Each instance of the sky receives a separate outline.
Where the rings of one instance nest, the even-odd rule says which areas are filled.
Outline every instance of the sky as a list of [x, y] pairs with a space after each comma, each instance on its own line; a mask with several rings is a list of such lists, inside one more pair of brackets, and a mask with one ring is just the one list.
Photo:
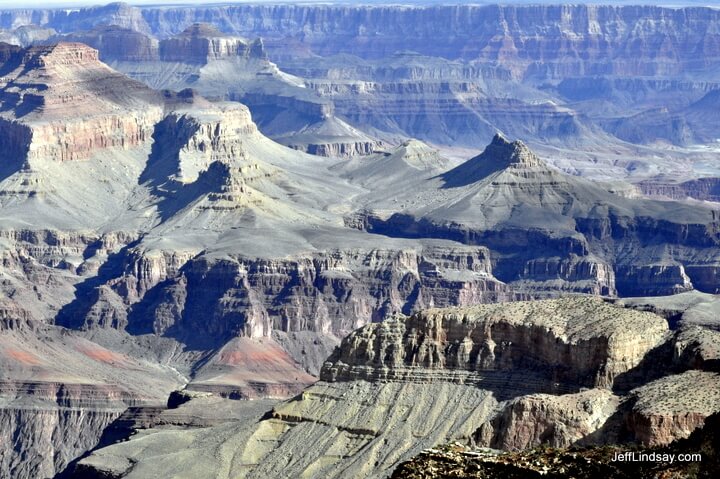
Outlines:
[[[720, 0], [590, 0], [481, 0], [384, 0], [367, 0], [356, 2], [349, 0], [309, 0], [294, 2], [290, 0], [248, 0], [244, 1], [200, 0], [123, 0], [127, 3], [138, 5], [171, 5], [209, 3], [289, 3], [385, 3], [389, 4], [428, 3], [453, 3], [457, 4], [468, 3], [484, 4], [491, 3], [507, 4], [512, 3], [552, 3], [559, 4], [564, 3], [623, 4], [668, 5], [717, 5]], [[0, 8], [58, 7], [71, 7], [95, 5], [102, 5], [112, 1], [94, 0], [0, 0]]]
[[[330, 0], [309, 0], [294, 2], [290, 0], [228, 0], [224, 1], [220, 0], [122, 0], [126, 3], [137, 5], [157, 5], [161, 4], [170, 5], [208, 3], [341, 3], [454, 3], [458, 4], [463, 3], [556, 3], [593, 3], [597, 4], [610, 3], [655, 4], [669, 4], [673, 3], [692, 4], [714, 4], [714, 0], [668, 0], [664, 1], [650, 0], [567, 0], [461, 0], [454, 1], [450, 0], [441, 1], [403, 0], [389, 0], [385, 1], [375, 0], [368, 0], [356, 2], [349, 0], [334, 1]], [[103, 5], [101, 4], [111, 3], [111, 0], [104, 1], [100, 0], [0, 0], [0, 7], [7, 8], [74, 6]]]

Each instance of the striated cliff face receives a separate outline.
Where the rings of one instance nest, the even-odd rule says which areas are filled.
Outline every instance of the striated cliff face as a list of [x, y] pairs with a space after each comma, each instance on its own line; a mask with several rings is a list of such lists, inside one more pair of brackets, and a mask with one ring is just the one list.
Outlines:
[[[720, 52], [717, 33], [711, 28], [718, 16], [717, 10], [690, 7], [677, 9], [648, 6], [640, 8], [635, 7], [586, 5], [494, 6], [367, 7], [283, 5], [274, 6], [185, 7], [142, 10], [143, 18], [154, 32], [162, 36], [175, 33], [196, 21], [211, 21], [221, 26], [224, 31], [270, 39], [291, 36], [301, 45], [318, 54], [350, 53], [369, 58], [387, 56], [397, 51], [409, 50], [440, 57], [493, 60], [505, 65], [517, 75], [556, 76], [572, 76], [606, 74], [645, 75], [661, 75], [702, 68], [719, 60]], [[452, 36], [444, 35], [447, 31], [455, 32]], [[283, 55], [279, 49], [272, 54]]]
[[368, 326], [345, 339], [337, 353], [329, 358], [321, 373], [321, 380], [332, 381], [363, 379], [370, 380], [419, 380], [432, 371], [458, 371], [457, 375], [483, 387], [483, 375], [498, 371], [526, 371], [537, 383], [536, 388], [542, 390], [553, 382], [566, 387], [580, 386], [610, 388], [616, 376], [628, 371], [638, 364], [645, 354], [662, 340], [667, 329], [666, 323], [654, 315], [626, 312], [621, 316], [616, 308], [594, 299], [577, 300], [573, 299], [491, 305], [445, 310], [430, 310], [416, 314], [405, 320], [387, 320], [379, 325]]
[[208, 169], [213, 162], [230, 163], [247, 157], [243, 144], [257, 135], [258, 131], [251, 118], [248, 108], [242, 104], [227, 104], [213, 106], [208, 105], [205, 110], [199, 112], [197, 106], [176, 108], [155, 126], [154, 139], [156, 143], [153, 148], [157, 155], [173, 165], [167, 165], [176, 179], [182, 182], [192, 182], [198, 179], [199, 174]]
[[3, 121], [8, 127], [8, 134], [4, 135], [2, 141], [16, 162], [31, 165], [37, 161], [68, 161], [87, 158], [100, 151], [110, 148], [129, 149], [144, 146], [150, 139], [154, 123], [162, 116], [162, 104], [151, 90], [113, 71], [99, 61], [97, 51], [79, 43], [62, 43], [45, 47], [32, 47], [16, 53], [5, 65], [9, 67], [0, 84], [0, 98], [3, 108]]
[[720, 409], [720, 374], [715, 372], [692, 370], [679, 374], [659, 379], [634, 390], [631, 396], [635, 401], [627, 418], [628, 425], [633, 432], [636, 441], [648, 446], [665, 445], [678, 438], [688, 437], [694, 430], [703, 426], [706, 418]]
[[11, 447], [5, 447], [0, 455], [0, 465], [9, 477], [26, 477], [49, 478], [65, 468], [69, 462], [96, 446], [103, 430], [119, 416], [124, 409], [123, 404], [115, 407], [111, 404], [106, 408], [95, 408], [61, 407], [36, 401], [33, 405], [25, 407], [0, 407], [0, 429], [7, 437], [17, 437]]
[[78, 31], [55, 37], [59, 41], [82, 43], [98, 50], [100, 59], [105, 63], [117, 61], [160, 61], [160, 44], [158, 40], [150, 36], [134, 30], [114, 25], [100, 25], [88, 31]]
[[607, 389], [590, 389], [578, 393], [559, 395], [535, 394], [521, 397], [508, 401], [500, 413], [479, 428], [474, 439], [476, 443], [500, 450], [522, 450], [531, 448], [541, 444], [553, 447], [564, 447], [582, 441], [600, 429], [617, 410], [620, 404], [620, 398]]
[[[536, 477], [549, 476], [561, 479], [570, 479], [574, 477], [604, 477], [610, 479], [633, 477], [640, 479], [663, 477], [715, 477], [720, 471], [720, 463], [718, 459], [718, 426], [720, 415], [716, 413], [707, 418], [704, 427], [698, 429], [689, 437], [661, 447], [639, 447], [635, 449], [635, 457], [662, 458], [672, 458], [675, 460], [642, 460], [620, 461], [618, 455], [627, 454], [627, 448], [622, 446], [579, 447], [563, 448], [540, 447], [525, 451], [506, 453], [464, 446], [457, 443], [449, 444], [427, 450], [410, 460], [399, 465], [392, 475], [393, 479], [418, 479], [430, 476], [451, 475], [460, 479], [474, 478], [480, 475], [492, 477]], [[677, 461], [678, 457], [691, 458], [685, 461]]]
[[379, 320], [393, 311], [409, 311], [430, 306], [443, 306], [509, 299], [514, 296], [507, 288], [492, 277], [488, 259], [481, 250], [473, 248], [445, 248], [438, 246], [398, 251], [377, 249], [338, 250], [308, 255], [297, 255], [291, 259], [272, 259], [235, 257], [221, 260], [200, 257], [189, 261], [178, 268], [165, 262], [177, 260], [176, 255], [135, 252], [126, 259], [125, 272], [111, 281], [104, 293], [133, 308], [119, 322], [96, 320], [114, 311], [102, 297], [88, 298], [77, 305], [80, 310], [73, 317], [73, 325], [119, 327], [134, 331], [177, 336], [191, 342], [203, 341], [212, 344], [239, 334], [250, 337], [268, 337], [274, 329], [287, 332], [310, 331], [339, 337], [367, 322]]
[[24, 25], [17, 28], [6, 30], [0, 29], [0, 42], [26, 47], [37, 42], [45, 42], [56, 33], [53, 29], [40, 27], [36, 25]]
[[69, 462], [98, 444], [105, 429], [129, 407], [162, 404], [167, 394], [182, 384], [182, 377], [170, 368], [105, 348], [74, 333], [34, 321], [34, 323], [22, 325], [4, 323], [0, 335], [0, 357], [3, 367], [0, 377], [0, 434], [5, 438], [11, 438], [0, 453], [0, 463], [7, 477], [37, 477], [48, 478], [63, 470]]
[[[676, 293], [695, 288], [715, 292], [718, 284], [718, 211], [710, 205], [640, 200], [616, 196], [598, 185], [564, 175], [547, 165], [523, 144], [496, 136], [485, 152], [456, 167], [431, 148], [414, 141], [342, 163], [302, 153], [269, 140], [258, 130], [245, 105], [207, 101], [192, 91], [157, 93], [101, 64], [96, 49], [67, 43], [20, 50], [3, 46], [0, 146], [10, 157], [0, 168], [0, 364], [0, 413], [3, 435], [27, 438], [1, 459], [20, 476], [51, 474], [102, 438], [103, 428], [119, 414], [142, 425], [170, 390], [179, 387], [237, 400], [298, 395], [320, 373], [323, 380], [260, 421], [219, 426], [184, 437], [184, 431], [163, 432], [179, 441], [148, 449], [129, 441], [134, 457], [114, 466], [130, 468], [149, 453], [163, 461], [182, 444], [198, 444], [211, 469], [229, 462], [257, 476], [297, 475], [342, 476], [387, 471], [404, 457], [450, 438], [517, 449], [544, 441], [559, 445], [607, 439], [605, 425], [623, 415], [620, 427], [637, 441], [662, 443], [690, 432], [714, 406], [682, 412], [671, 403], [690, 382], [714, 389], [715, 336], [707, 332], [671, 335], [661, 318], [584, 299], [488, 306], [475, 305], [569, 292], [607, 295]], [[212, 73], [203, 80], [208, 91], [223, 92], [230, 83], [242, 84], [228, 96], [256, 99], [255, 107], [266, 108], [262, 128], [282, 134], [283, 120], [308, 136], [286, 139], [298, 149], [321, 148], [334, 154], [365, 153], [379, 144], [369, 137], [359, 139], [325, 99], [287, 94], [308, 89], [277, 70], [255, 47], [198, 26], [174, 38], [198, 63], [161, 62], [185, 81], [199, 71]], [[323, 366], [317, 358], [358, 327]], [[674, 375], [660, 378], [654, 365], [668, 363]], [[305, 451], [315, 447], [288, 466], [287, 451]], [[18, 457], [43, 453], [21, 470]], [[411, 316], [377, 324], [397, 312]]]
[[648, 180], [637, 184], [642, 192], [649, 196], [657, 196], [665, 198], [678, 199], [690, 198], [707, 201], [720, 202], [720, 178], [701, 178], [694, 180], [679, 183], [675, 182], [658, 180]]
[[222, 33], [209, 24], [203, 23], [197, 23], [190, 26], [180, 34], [160, 42], [160, 60], [168, 62], [176, 62], [205, 64], [209, 61], [235, 57], [244, 58], [254, 58], [262, 60], [267, 59], [260, 40], [251, 43], [240, 38], [227, 35]]
[[[718, 219], [720, 214], [712, 204], [679, 206], [685, 213], [668, 215], [659, 214], [669, 203], [639, 199], [628, 199], [611, 193], [597, 184], [563, 174], [545, 164], [522, 144], [496, 136], [482, 154], [434, 178], [430, 178], [382, 197], [375, 197], [353, 220], [353, 224], [368, 231], [399, 237], [430, 237], [450, 239], [467, 244], [482, 244], [496, 254], [493, 271], [498, 278], [523, 290], [537, 291], [552, 284], [559, 288], [605, 295], [657, 295], [678, 293], [693, 288], [715, 293], [713, 281], [717, 270]], [[678, 245], [674, 253], [657, 255], [652, 245], [657, 238], [667, 244]]]
[[141, 10], [119, 1], [105, 5], [79, 9], [36, 9], [18, 8], [11, 11], [3, 11], [0, 16], [2, 28], [13, 28], [28, 24], [47, 25], [62, 33], [80, 30], [89, 30], [99, 24], [114, 25], [144, 33], [150, 33], [149, 27], [142, 17]]
[[333, 102], [336, 113], [359, 127], [372, 128], [443, 144], [469, 146], [488, 141], [498, 130], [510, 135], [547, 141], [582, 142], [585, 136], [592, 136], [590, 129], [584, 120], [572, 110], [544, 102], [496, 97], [490, 87], [480, 82], [460, 80], [438, 80], [410, 77], [386, 81], [378, 80], [366, 81], [325, 79], [308, 81], [308, 86], [318, 93], [320, 97]]

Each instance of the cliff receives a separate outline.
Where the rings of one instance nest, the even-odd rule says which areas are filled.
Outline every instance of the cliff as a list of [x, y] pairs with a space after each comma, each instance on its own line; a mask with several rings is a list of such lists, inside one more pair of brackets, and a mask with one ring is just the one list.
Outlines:
[[176, 62], [205, 64], [211, 61], [230, 57], [267, 59], [260, 41], [251, 43], [246, 40], [221, 33], [211, 25], [203, 23], [197, 23], [190, 26], [177, 36], [160, 41], [160, 60], [168, 62]]
[[98, 444], [105, 429], [129, 407], [163, 404], [168, 393], [182, 384], [182, 377], [173, 370], [130, 355], [112, 351], [71, 332], [43, 324], [35, 324], [34, 328], [23, 327], [0, 331], [0, 359], [4, 367], [0, 381], [0, 432], [3, 437], [16, 438], [0, 450], [0, 463], [4, 477], [52, 477], [66, 467], [72, 460]]
[[[221, 25], [224, 32], [250, 38], [261, 36], [271, 44], [271, 54], [274, 58], [291, 57], [299, 50], [305, 49], [323, 56], [339, 53], [349, 53], [368, 58], [386, 57], [403, 50], [447, 58], [481, 59], [501, 64], [518, 76], [561, 77], [600, 75], [658, 76], [696, 70], [717, 64], [720, 57], [716, 33], [711, 26], [719, 20], [717, 10], [701, 7], [667, 8], [650, 6], [642, 7], [607, 5], [542, 5], [383, 6], [353, 7], [338, 5], [266, 5], [155, 7], [139, 8], [117, 3], [101, 7], [83, 8], [76, 12], [60, 10], [7, 10], [1, 15], [0, 28], [11, 28], [30, 23], [51, 27], [61, 32], [87, 30], [99, 24], [115, 25], [162, 37], [176, 35], [195, 23], [206, 22]], [[295, 50], [287, 48], [288, 36], [296, 45]]]
[[[480, 58], [502, 64], [519, 76], [551, 77], [608, 74], [625, 75], [665, 75], [702, 68], [709, 64], [717, 64], [720, 52], [712, 25], [717, 21], [717, 10], [692, 7], [677, 9], [657, 7], [558, 5], [526, 6], [439, 6], [417, 7], [372, 6], [358, 9], [346, 6], [307, 6], [303, 5], [259, 6], [148, 8], [142, 10], [142, 16], [156, 35], [166, 36], [200, 20], [220, 24], [224, 31], [251, 37], [261, 36], [270, 42], [289, 36], [314, 53], [328, 55], [342, 52], [373, 58], [388, 56], [397, 51], [408, 50], [434, 56], [471, 59]], [[271, 53], [276, 59], [284, 55], [279, 41]], [[455, 32], [451, 37], [443, 34], [448, 31]], [[652, 21], [663, 17], [663, 22]]]
[[150, 36], [134, 30], [114, 25], [99, 25], [88, 31], [75, 31], [65, 35], [54, 37], [59, 41], [78, 43], [83, 43], [97, 50], [101, 61], [108, 63], [116, 61], [147, 61], [151, 62], [160, 60], [160, 45], [158, 40]]
[[667, 325], [657, 317], [628, 311], [619, 316], [617, 309], [598, 300], [578, 300], [574, 299], [478, 306], [453, 310], [431, 310], [414, 315], [406, 320], [388, 320], [379, 325], [371, 325], [345, 338], [339, 350], [324, 366], [320, 378], [327, 381], [372, 380], [420, 380], [433, 371], [457, 371], [456, 376], [483, 387], [484, 374], [489, 373], [488, 383], [501, 376], [496, 371], [527, 371], [540, 391], [557, 382], [561, 388], [586, 387], [611, 387], [615, 377], [633, 368], [663, 338]]
[[[578, 477], [604, 477], [610, 479], [622, 479], [630, 477], [641, 479], [653, 479], [659, 477], [691, 478], [696, 477], [714, 477], [720, 470], [717, 451], [718, 445], [717, 429], [719, 416], [716, 414], [709, 418], [703, 428], [694, 432], [690, 438], [677, 441], [665, 447], [650, 447], [628, 449], [619, 447], [554, 448], [542, 447], [520, 452], [502, 453], [492, 450], [467, 447], [457, 443], [448, 444], [430, 449], [399, 465], [390, 477], [394, 479], [418, 479], [430, 476], [451, 475], [460, 479], [483, 477], [494, 478], [521, 478], [550, 476], [560, 479], [568, 479]], [[686, 460], [679, 461], [680, 456]]]
[[69, 161], [88, 158], [98, 152], [109, 148], [128, 149], [144, 146], [150, 140], [154, 123], [162, 116], [162, 101], [150, 89], [115, 72], [99, 61], [98, 51], [80, 43], [61, 43], [55, 45], [29, 48], [18, 53], [5, 64], [11, 68], [5, 74], [0, 85], [0, 100], [3, 110], [2, 121], [9, 126], [1, 141], [11, 154], [15, 163], [31, 165], [38, 161]]
[[[715, 283], [718, 211], [713, 204], [697, 205], [674, 203], [684, 213], [662, 214], [668, 202], [626, 198], [612, 193], [602, 185], [562, 173], [543, 162], [523, 144], [496, 136], [481, 155], [437, 176], [418, 180], [388, 193], [378, 191], [352, 221], [364, 230], [396, 237], [430, 237], [450, 239], [467, 244], [482, 244], [499, 255], [493, 273], [504, 282], [516, 285], [520, 290], [535, 290], [551, 283], [556, 287], [604, 295], [658, 295], [678, 293], [693, 288], [713, 293], [717, 290]], [[686, 261], [686, 254], [656, 257], [649, 243], [660, 237], [686, 251], [697, 251], [698, 265]], [[625, 249], [629, 242], [635, 245], [630, 249]], [[611, 257], [612, 268], [605, 262]]]

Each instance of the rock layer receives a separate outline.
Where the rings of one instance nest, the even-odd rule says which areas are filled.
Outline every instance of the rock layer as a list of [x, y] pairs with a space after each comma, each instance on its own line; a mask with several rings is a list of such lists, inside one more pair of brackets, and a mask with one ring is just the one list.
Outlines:
[[129, 149], [141, 146], [150, 141], [154, 124], [162, 115], [162, 102], [151, 90], [113, 71], [99, 61], [97, 51], [79, 43], [62, 43], [45, 47], [33, 47], [19, 52], [5, 64], [11, 66], [0, 84], [0, 100], [3, 106], [3, 123], [7, 126], [8, 134], [3, 135], [2, 142], [15, 162], [31, 166], [36, 161], [69, 161], [88, 158], [99, 151], [110, 148]]
[[572, 299], [513, 303], [421, 312], [405, 320], [387, 320], [378, 325], [370, 325], [346, 338], [335, 355], [331, 356], [321, 372], [321, 379], [328, 381], [357, 380], [397, 380], [412, 381], [416, 376], [419, 381], [431, 371], [458, 371], [458, 378], [478, 376], [479, 385], [483, 388], [483, 374], [499, 371], [526, 372], [537, 381], [536, 389], [543, 390], [543, 379], [571, 388], [580, 386], [610, 388], [615, 377], [632, 369], [654, 347], [664, 338], [668, 324], [657, 316], [626, 311], [622, 314], [614, 307], [593, 299]]

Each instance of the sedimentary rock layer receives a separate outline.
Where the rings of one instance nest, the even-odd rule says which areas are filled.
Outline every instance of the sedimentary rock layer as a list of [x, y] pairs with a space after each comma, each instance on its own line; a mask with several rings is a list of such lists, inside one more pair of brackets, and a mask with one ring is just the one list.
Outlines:
[[468, 308], [428, 310], [404, 319], [388, 320], [378, 325], [370, 325], [346, 338], [335, 355], [331, 356], [321, 372], [321, 379], [328, 381], [352, 380], [356, 379], [422, 381], [423, 376], [433, 371], [455, 373], [472, 383], [475, 378], [483, 388], [483, 374], [498, 371], [525, 371], [537, 381], [537, 389], [542, 390], [542, 380], [558, 382], [564, 386], [611, 387], [615, 376], [628, 371], [638, 364], [648, 351], [663, 339], [668, 327], [665, 321], [655, 315], [629, 311], [622, 312], [598, 299], [567, 299], [479, 306]]

